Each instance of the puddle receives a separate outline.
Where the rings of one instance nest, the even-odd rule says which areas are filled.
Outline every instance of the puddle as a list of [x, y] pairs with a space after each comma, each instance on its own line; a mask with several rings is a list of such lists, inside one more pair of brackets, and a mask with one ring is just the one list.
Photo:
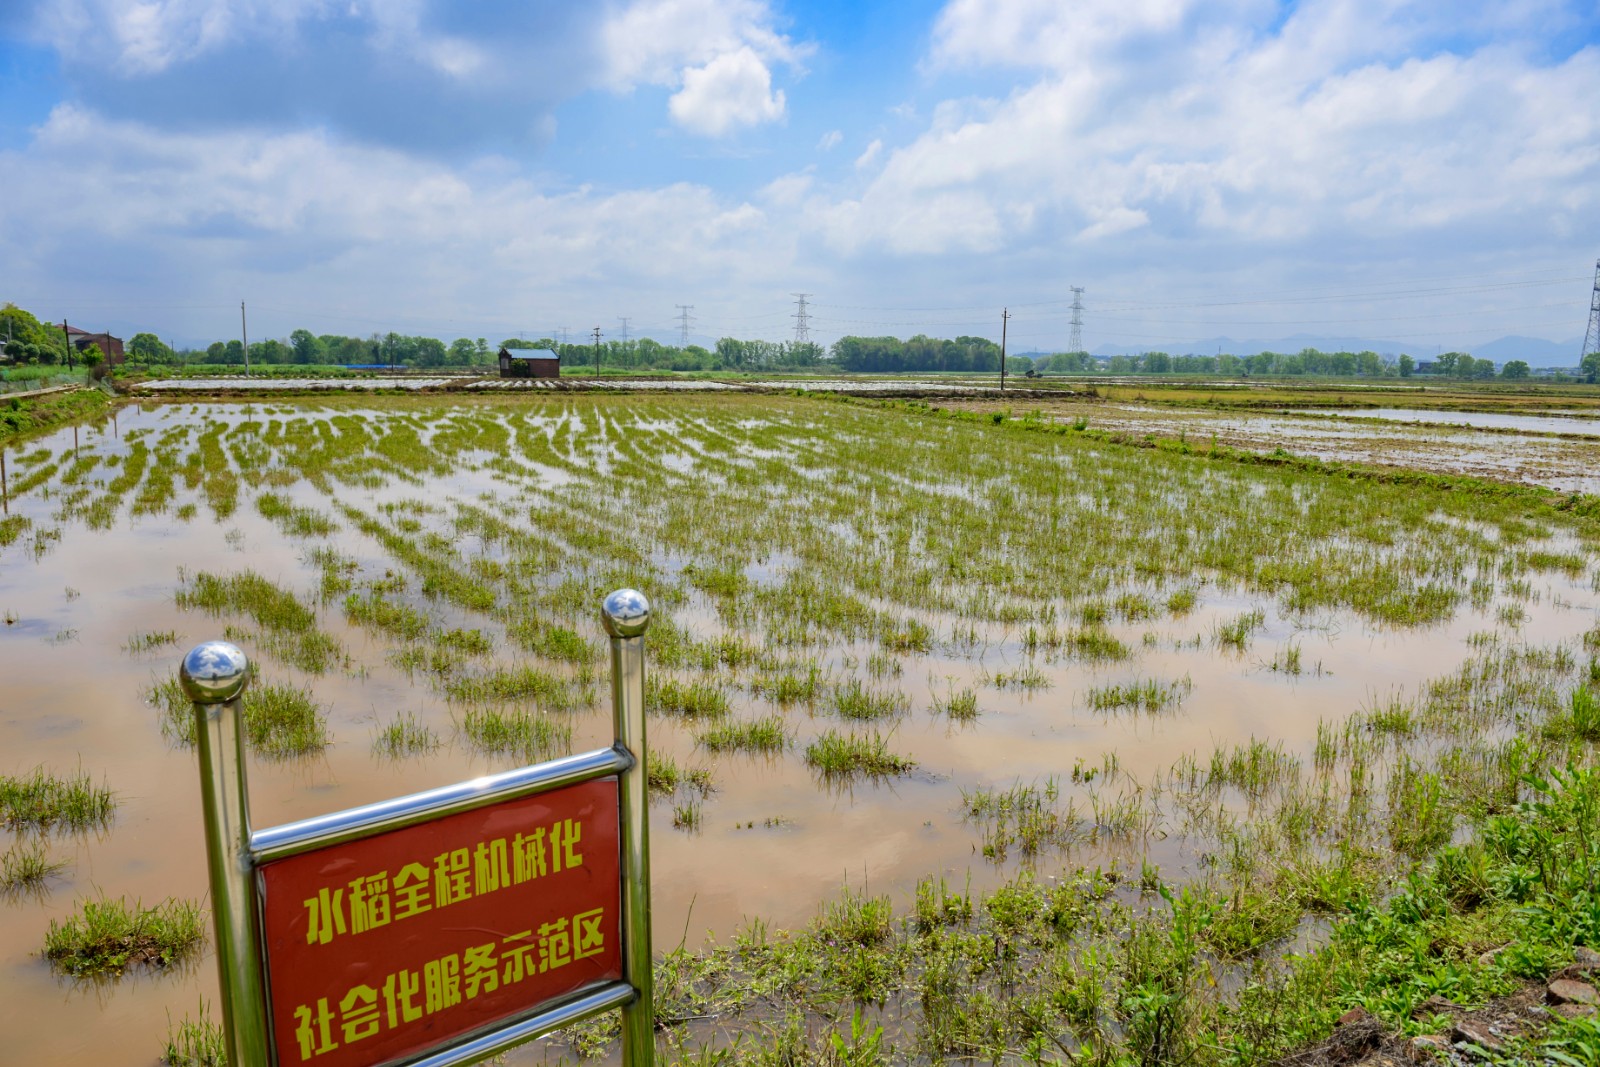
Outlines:
[[1600, 419], [1590, 417], [1590, 413], [1553, 413], [1538, 415], [1410, 409], [1309, 410], [1307, 413], [1333, 417], [1355, 417], [1411, 423], [1516, 430], [1533, 432], [1600, 436]]

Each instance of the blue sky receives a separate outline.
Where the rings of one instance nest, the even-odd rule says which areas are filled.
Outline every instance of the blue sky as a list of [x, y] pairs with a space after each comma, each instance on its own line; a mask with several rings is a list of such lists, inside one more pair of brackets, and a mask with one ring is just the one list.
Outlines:
[[1072, 285], [1085, 287], [1087, 344], [1157, 345], [1209, 337], [1270, 338], [1299, 333], [1393, 339], [1417, 351], [1471, 347], [1511, 333], [1564, 341], [1582, 336], [1600, 232], [1600, 7], [1594, 0], [1410, 2], [1403, 0], [982, 0], [780, 3], [767, 0], [476, 0], [5, 0], [0, 5], [0, 295], [47, 317], [196, 343], [235, 335], [239, 300], [250, 302], [252, 336], [397, 330], [451, 338], [591, 330], [676, 337], [676, 304], [694, 304], [694, 338], [792, 336], [793, 292], [811, 293], [814, 335], [998, 333], [1000, 308], [1011, 306], [1014, 345], [1049, 350], [1067, 345]]

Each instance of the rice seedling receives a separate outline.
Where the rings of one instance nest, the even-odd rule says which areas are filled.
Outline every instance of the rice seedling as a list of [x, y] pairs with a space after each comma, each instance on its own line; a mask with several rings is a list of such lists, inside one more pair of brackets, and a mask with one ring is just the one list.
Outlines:
[[1131, 653], [1127, 646], [1119, 639], [1108, 631], [1097, 627], [1089, 627], [1069, 631], [1062, 636], [1062, 647], [1079, 658], [1088, 661], [1121, 661], [1129, 658]]
[[758, 675], [751, 685], [752, 691], [758, 695], [764, 696], [781, 705], [789, 705], [798, 703], [813, 704], [819, 700], [828, 688], [828, 679], [821, 669], [814, 664], [808, 666], [803, 673], [788, 671], [774, 675]]
[[657, 793], [671, 793], [682, 787], [692, 788], [704, 794], [711, 792], [713, 788], [713, 780], [709, 768], [686, 766], [680, 766], [670, 754], [658, 752], [651, 754], [648, 760], [647, 775], [650, 791]]
[[936, 693], [931, 696], [933, 713], [944, 715], [955, 721], [964, 722], [973, 722], [978, 718], [979, 712], [976, 692], [970, 688], [964, 688], [957, 692], [952, 685], [942, 698]]
[[429, 621], [426, 615], [405, 604], [389, 600], [370, 590], [364, 597], [353, 593], [344, 598], [343, 610], [350, 620], [408, 641], [414, 641], [424, 636], [429, 631]]
[[1225, 623], [1219, 623], [1214, 631], [1215, 640], [1219, 646], [1242, 652], [1248, 647], [1251, 635], [1264, 626], [1265, 616], [1262, 611], [1254, 610], [1242, 614]]
[[394, 759], [437, 751], [441, 743], [436, 732], [410, 712], [401, 712], [391, 721], [382, 725], [374, 738], [373, 749], [379, 755]]
[[531, 666], [509, 669], [498, 669], [484, 673], [451, 677], [444, 682], [444, 690], [451, 699], [460, 702], [498, 702], [527, 701], [549, 710], [565, 711], [591, 702], [593, 697], [575, 691], [571, 683], [557, 675]]
[[835, 688], [832, 701], [834, 709], [841, 718], [858, 721], [868, 721], [899, 716], [909, 709], [910, 697], [900, 691], [884, 692], [870, 689], [857, 679], [851, 679]]
[[1297, 677], [1303, 672], [1302, 651], [1299, 645], [1291, 643], [1278, 652], [1267, 666], [1270, 671]]
[[326, 719], [321, 707], [307, 690], [285, 685], [261, 684], [248, 687], [241, 699], [246, 740], [255, 750], [270, 757], [284, 758], [302, 755], [321, 749], [329, 743]]
[[130, 635], [123, 649], [132, 655], [138, 655], [168, 646], [175, 646], [178, 641], [178, 633], [172, 629], [162, 631], [151, 631]]
[[691, 796], [673, 806], [672, 824], [675, 828], [693, 831], [699, 831], [703, 824], [703, 802], [699, 797]]
[[103, 827], [109, 823], [116, 807], [115, 796], [109, 788], [95, 785], [86, 771], [67, 776], [59, 776], [49, 773], [42, 766], [25, 776], [0, 775], [0, 821], [7, 826], [46, 829], [58, 827], [74, 830], [83, 830]]
[[470, 656], [488, 656], [494, 651], [494, 640], [481, 630], [476, 628], [466, 630], [455, 628], [434, 633], [433, 639], [442, 648]]
[[510, 754], [531, 761], [567, 754], [571, 749], [573, 732], [571, 724], [544, 713], [490, 707], [466, 709], [457, 721], [460, 731], [473, 746], [484, 752]]
[[507, 630], [508, 636], [526, 650], [547, 659], [559, 662], [581, 663], [595, 659], [595, 650], [590, 641], [567, 627], [545, 624], [535, 621], [525, 621], [511, 624]]
[[172, 898], [150, 908], [124, 898], [83, 901], [77, 913], [61, 921], [51, 919], [45, 938], [44, 956], [65, 973], [79, 977], [104, 973], [119, 974], [132, 965], [164, 967], [193, 955], [204, 942], [201, 907], [195, 902]]
[[660, 714], [691, 719], [717, 719], [726, 716], [730, 710], [727, 694], [721, 687], [706, 681], [685, 682], [669, 677], [650, 676], [647, 680], [645, 704], [647, 710]]
[[1187, 677], [1166, 684], [1153, 678], [1103, 687], [1091, 687], [1086, 694], [1086, 701], [1090, 709], [1101, 712], [1112, 712], [1126, 710], [1141, 711], [1152, 714], [1173, 710], [1192, 692], [1192, 681]]
[[805, 756], [806, 763], [827, 776], [846, 778], [859, 774], [874, 777], [887, 777], [906, 774], [916, 766], [915, 760], [890, 752], [886, 737], [875, 731], [871, 735], [843, 734], [830, 729], [806, 747]]
[[1186, 587], [1176, 590], [1167, 597], [1166, 606], [1167, 613], [1175, 617], [1181, 617], [1193, 611], [1198, 602], [1198, 595], [1195, 589]]
[[327, 536], [337, 531], [338, 527], [329, 517], [313, 509], [296, 506], [284, 497], [270, 493], [263, 493], [256, 498], [256, 506], [259, 513], [275, 523], [289, 536], [300, 537]]
[[789, 731], [782, 717], [774, 715], [754, 720], [719, 723], [697, 734], [696, 739], [701, 746], [712, 752], [737, 751], [769, 753], [782, 752], [790, 743]]
[[207, 1003], [201, 999], [197, 1018], [186, 1017], [174, 1026], [169, 1019], [168, 1033], [161, 1057], [167, 1067], [228, 1067], [229, 1060], [226, 1033], [221, 1024], [211, 1020]]
[[66, 869], [67, 865], [64, 861], [52, 860], [44, 843], [37, 841], [17, 841], [0, 856], [0, 891], [11, 893], [40, 887], [51, 877]]
[[348, 657], [337, 641], [316, 628], [316, 615], [291, 593], [252, 571], [221, 577], [205, 572], [196, 574], [191, 588], [177, 592], [177, 604], [184, 608], [199, 608], [214, 616], [231, 614], [244, 615], [254, 620], [262, 631], [259, 643], [264, 650], [309, 673], [319, 674], [348, 661]]
[[1075, 840], [1081, 832], [1071, 804], [1063, 811], [1058, 809], [1059, 789], [1056, 779], [1048, 777], [1042, 785], [1018, 783], [1006, 790], [982, 788], [970, 792], [962, 790], [963, 818], [981, 824], [983, 856], [993, 860], [1003, 860], [1014, 846], [1025, 856], [1032, 856], [1046, 848], [1064, 848]]
[[1030, 662], [1021, 665], [1008, 671], [996, 671], [988, 679], [990, 685], [999, 690], [1015, 689], [1025, 691], [1034, 691], [1049, 688], [1052, 684], [1048, 676], [1036, 665]]

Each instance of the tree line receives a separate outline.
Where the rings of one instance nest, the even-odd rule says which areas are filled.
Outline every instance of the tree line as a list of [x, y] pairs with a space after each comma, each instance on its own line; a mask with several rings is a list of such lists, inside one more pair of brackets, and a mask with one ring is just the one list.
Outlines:
[[[604, 339], [599, 345], [512, 337], [493, 345], [485, 338], [460, 337], [448, 343], [433, 337], [388, 332], [359, 337], [296, 329], [285, 338], [254, 341], [248, 349], [251, 363], [481, 369], [494, 366], [499, 348], [547, 348], [558, 352], [564, 365], [659, 371], [753, 371], [824, 368], [857, 373], [998, 373], [1001, 347], [991, 339], [965, 335], [945, 340], [920, 334], [910, 338], [845, 336], [826, 348], [820, 344], [720, 338], [713, 347], [663, 344], [648, 337], [625, 341]], [[1007, 368], [1011, 373], [1144, 375], [1285, 376], [1408, 378], [1422, 372], [1460, 380], [1524, 379], [1532, 373], [1526, 361], [1512, 360], [1499, 369], [1493, 361], [1458, 352], [1444, 353], [1426, 365], [1405, 354], [1390, 362], [1374, 352], [1325, 352], [1309, 347], [1297, 353], [1174, 355], [1158, 351], [1099, 359], [1086, 352], [1061, 352], [1035, 357], [1007, 356]], [[61, 330], [11, 303], [0, 307], [0, 347], [13, 362], [50, 364], [66, 362], [71, 354]], [[149, 365], [188, 363], [243, 365], [246, 352], [240, 339], [213, 342], [203, 349], [174, 349], [150, 332], [139, 332], [125, 346], [129, 363]], [[1582, 371], [1587, 381], [1600, 379], [1600, 352], [1584, 358]]]

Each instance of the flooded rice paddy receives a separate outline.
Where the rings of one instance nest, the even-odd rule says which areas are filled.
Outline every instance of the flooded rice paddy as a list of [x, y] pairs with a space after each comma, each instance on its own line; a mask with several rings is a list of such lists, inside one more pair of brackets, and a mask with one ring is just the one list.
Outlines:
[[[1592, 418], [1401, 409], [1273, 412], [1208, 411], [1104, 402], [1068, 401], [1004, 405], [1018, 414], [1036, 409], [1066, 424], [1084, 420], [1089, 428], [1120, 434], [1183, 439], [1201, 449], [1213, 440], [1222, 446], [1268, 452], [1280, 447], [1294, 454], [1337, 462], [1350, 462], [1458, 474], [1590, 494], [1600, 492], [1600, 421]], [[991, 402], [986, 409], [1003, 410]]]
[[[0, 1029], [16, 1062], [152, 1062], [172, 1021], [215, 999], [214, 961], [93, 982], [63, 977], [39, 956], [46, 928], [95, 896], [202, 899], [205, 889], [197, 774], [170, 683], [183, 650], [213, 636], [237, 641], [259, 666], [258, 685], [300, 693], [315, 722], [261, 740], [251, 770], [254, 823], [262, 827], [609, 743], [609, 703], [597, 605], [610, 588], [638, 586], [657, 606], [648, 638], [655, 936], [660, 949], [732, 934], [749, 917], [798, 928], [845, 885], [905, 901], [927, 874], [983, 889], [1029, 866], [1156, 864], [1171, 879], [1198, 878], [1222, 864], [1230, 828], [1251, 822], [1267, 784], [1324, 762], [1336, 732], [1399, 714], [1485, 649], [1549, 647], [1563, 671], [1600, 609], [1592, 532], [1517, 503], [1124, 448], [1085, 438], [815, 399], [561, 394], [517, 399], [147, 403], [9, 451], [10, 492], [0, 530], [0, 774], [85, 771], [115, 792], [115, 815], [103, 829], [41, 838], [63, 869], [39, 888], [0, 898]], [[37, 831], [9, 828], [0, 847], [41, 839]]]

